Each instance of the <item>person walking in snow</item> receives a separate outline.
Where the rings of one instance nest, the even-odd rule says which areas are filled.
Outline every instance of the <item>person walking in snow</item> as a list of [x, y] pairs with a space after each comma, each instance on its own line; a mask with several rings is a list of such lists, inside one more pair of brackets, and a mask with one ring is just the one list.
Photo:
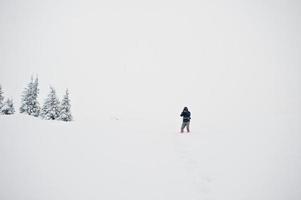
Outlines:
[[190, 124], [191, 114], [187, 107], [184, 107], [184, 108], [180, 116], [183, 117], [183, 122], [181, 128], [181, 133], [185, 132], [184, 131], [184, 129], [186, 126], [187, 132], [190, 132], [189, 126]]

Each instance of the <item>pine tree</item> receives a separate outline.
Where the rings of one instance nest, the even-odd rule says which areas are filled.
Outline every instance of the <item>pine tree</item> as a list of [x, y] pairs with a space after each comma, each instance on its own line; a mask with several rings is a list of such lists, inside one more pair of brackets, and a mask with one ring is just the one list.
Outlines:
[[1, 106], [2, 108], [4, 102], [3, 101], [4, 99], [3, 94], [2, 87], [0, 84], [0, 109], [1, 111]]
[[25, 113], [29, 114], [29, 99], [32, 89], [33, 81], [33, 77], [31, 77], [31, 80], [26, 88], [24, 89], [21, 101], [20, 113]]
[[69, 97], [69, 93], [68, 89], [67, 89], [60, 106], [60, 113], [59, 120], [66, 121], [72, 121], [73, 118], [71, 112], [71, 106]]
[[14, 108], [13, 101], [12, 99], [7, 99], [4, 103], [1, 109], [1, 113], [4, 114], [8, 115], [13, 114], [14, 114], [15, 110]]
[[57, 98], [55, 89], [52, 87], [50, 87], [50, 92], [47, 97], [41, 110], [40, 116], [44, 119], [49, 120], [54, 120], [59, 118], [60, 114], [60, 104], [58, 98]]
[[37, 99], [39, 91], [38, 86], [38, 79], [37, 77], [34, 81], [32, 76], [31, 79], [31, 80], [27, 87], [28, 88], [25, 88], [23, 93], [22, 98], [20, 110], [20, 113], [26, 113], [28, 114], [36, 117], [39, 116], [40, 108], [39, 103]]

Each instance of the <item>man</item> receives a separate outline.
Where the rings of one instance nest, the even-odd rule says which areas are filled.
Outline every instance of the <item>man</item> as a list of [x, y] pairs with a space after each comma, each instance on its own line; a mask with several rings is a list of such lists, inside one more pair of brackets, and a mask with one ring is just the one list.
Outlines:
[[184, 108], [180, 116], [183, 117], [183, 122], [181, 128], [181, 133], [185, 132], [184, 131], [184, 129], [186, 126], [187, 132], [190, 132], [189, 128], [191, 116], [191, 114], [188, 109], [189, 108], [185, 107]]

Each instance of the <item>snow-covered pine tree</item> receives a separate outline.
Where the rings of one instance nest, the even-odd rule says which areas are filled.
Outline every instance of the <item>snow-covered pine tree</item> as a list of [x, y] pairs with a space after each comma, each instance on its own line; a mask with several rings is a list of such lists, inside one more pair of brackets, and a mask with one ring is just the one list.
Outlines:
[[33, 85], [33, 77], [31, 77], [31, 79], [29, 83], [25, 89], [24, 89], [21, 101], [20, 113], [26, 113], [28, 114], [29, 97], [31, 93]]
[[15, 110], [14, 108], [13, 101], [12, 99], [7, 99], [4, 103], [1, 109], [1, 113], [7, 115], [14, 114]]
[[33, 116], [38, 117], [39, 115], [40, 110], [40, 106], [38, 100], [37, 101], [39, 92], [38, 84], [39, 86], [38, 78], [37, 76], [33, 84], [32, 100], [33, 98], [32, 105], [32, 112], [31, 112]]
[[20, 113], [26, 113], [28, 114], [36, 117], [39, 116], [40, 108], [38, 100], [37, 101], [39, 91], [38, 86], [38, 80], [37, 76], [35, 80], [33, 80], [33, 77], [31, 77], [31, 80], [27, 87], [25, 88], [23, 93], [21, 102]]
[[0, 109], [1, 111], [1, 106], [2, 108], [4, 102], [3, 101], [4, 99], [3, 94], [2, 87], [0, 84]]
[[60, 107], [60, 113], [59, 120], [64, 121], [72, 121], [73, 118], [71, 112], [71, 106], [69, 97], [69, 93], [68, 89], [67, 89], [65, 94], [62, 100]]
[[54, 120], [59, 118], [60, 114], [60, 103], [56, 95], [56, 92], [54, 88], [52, 87], [50, 87], [50, 92], [47, 97], [41, 110], [40, 115], [43, 119], [50, 120]]

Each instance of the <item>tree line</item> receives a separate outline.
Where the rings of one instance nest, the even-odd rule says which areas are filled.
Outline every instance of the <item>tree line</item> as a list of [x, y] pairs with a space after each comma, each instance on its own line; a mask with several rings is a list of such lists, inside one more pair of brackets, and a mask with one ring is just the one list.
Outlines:
[[[21, 99], [21, 105], [19, 109], [20, 113], [28, 114], [28, 115], [41, 118], [47, 120], [73, 121], [73, 118], [71, 112], [71, 107], [68, 88], [67, 88], [64, 96], [62, 100], [60, 101], [57, 96], [54, 88], [50, 86], [50, 91], [42, 106], [39, 105], [38, 98], [39, 92], [38, 83], [39, 85], [38, 77], [35, 78], [31, 77], [31, 79], [27, 86], [24, 89]], [[3, 91], [0, 84], [0, 113], [5, 115], [14, 114], [15, 112], [14, 104], [12, 99], [8, 98], [4, 101]]]

